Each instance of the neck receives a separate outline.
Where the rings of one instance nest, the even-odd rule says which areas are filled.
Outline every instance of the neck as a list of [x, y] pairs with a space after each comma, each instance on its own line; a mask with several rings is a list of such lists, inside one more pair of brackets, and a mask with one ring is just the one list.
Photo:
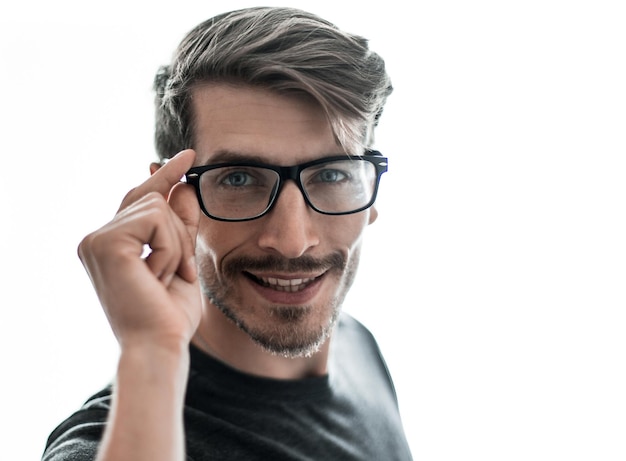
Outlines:
[[316, 376], [321, 376], [327, 373], [327, 367], [329, 347], [329, 340], [322, 345], [319, 351], [308, 357], [288, 358], [269, 352], [256, 343], [244, 332], [228, 319], [214, 306], [205, 306], [203, 318], [192, 340], [193, 344], [204, 352], [238, 370], [253, 375], [276, 379], [299, 379]]

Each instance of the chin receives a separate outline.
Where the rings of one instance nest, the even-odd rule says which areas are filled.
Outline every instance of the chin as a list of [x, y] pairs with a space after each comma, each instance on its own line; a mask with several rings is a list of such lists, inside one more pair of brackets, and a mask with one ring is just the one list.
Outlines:
[[271, 354], [288, 358], [297, 358], [310, 357], [317, 353], [330, 337], [339, 314], [336, 303], [330, 303], [333, 307], [330, 313], [322, 318], [314, 314], [315, 308], [311, 306], [273, 306], [267, 309], [268, 315], [261, 320], [256, 318], [248, 322], [240, 320], [237, 324], [256, 344]]

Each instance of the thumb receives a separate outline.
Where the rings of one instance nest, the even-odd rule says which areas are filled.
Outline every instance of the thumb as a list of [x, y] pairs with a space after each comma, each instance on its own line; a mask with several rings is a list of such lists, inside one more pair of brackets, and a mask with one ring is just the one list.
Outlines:
[[195, 279], [196, 270], [195, 261], [195, 248], [201, 214], [200, 207], [193, 187], [183, 183], [178, 183], [171, 190], [168, 200], [171, 209], [181, 220], [189, 237], [183, 239], [183, 257], [179, 271], [182, 277], [189, 280]]

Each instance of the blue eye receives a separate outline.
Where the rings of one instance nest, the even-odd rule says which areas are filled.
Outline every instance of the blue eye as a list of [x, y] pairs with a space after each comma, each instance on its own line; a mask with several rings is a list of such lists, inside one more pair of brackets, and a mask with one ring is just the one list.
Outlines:
[[333, 169], [327, 169], [320, 171], [317, 175], [317, 181], [322, 182], [338, 182], [346, 179], [349, 177], [345, 173], [339, 170]]
[[228, 186], [239, 187], [251, 184], [253, 178], [246, 172], [240, 171], [236, 172], [229, 173], [229, 174], [223, 178], [222, 183]]

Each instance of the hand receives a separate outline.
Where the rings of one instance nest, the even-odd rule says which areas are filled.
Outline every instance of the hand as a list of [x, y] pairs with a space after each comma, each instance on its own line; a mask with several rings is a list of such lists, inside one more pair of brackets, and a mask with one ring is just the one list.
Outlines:
[[[114, 332], [121, 345], [153, 343], [177, 346], [188, 344], [199, 323], [201, 310], [201, 299], [195, 262], [195, 244], [200, 213], [194, 191], [191, 187], [178, 181], [192, 165], [196, 155], [193, 151], [187, 150], [180, 153], [159, 169], [145, 182], [128, 193], [112, 221], [84, 238], [78, 249], [79, 256], [90, 277]], [[141, 258], [146, 244], [151, 248], [148, 258]]]

